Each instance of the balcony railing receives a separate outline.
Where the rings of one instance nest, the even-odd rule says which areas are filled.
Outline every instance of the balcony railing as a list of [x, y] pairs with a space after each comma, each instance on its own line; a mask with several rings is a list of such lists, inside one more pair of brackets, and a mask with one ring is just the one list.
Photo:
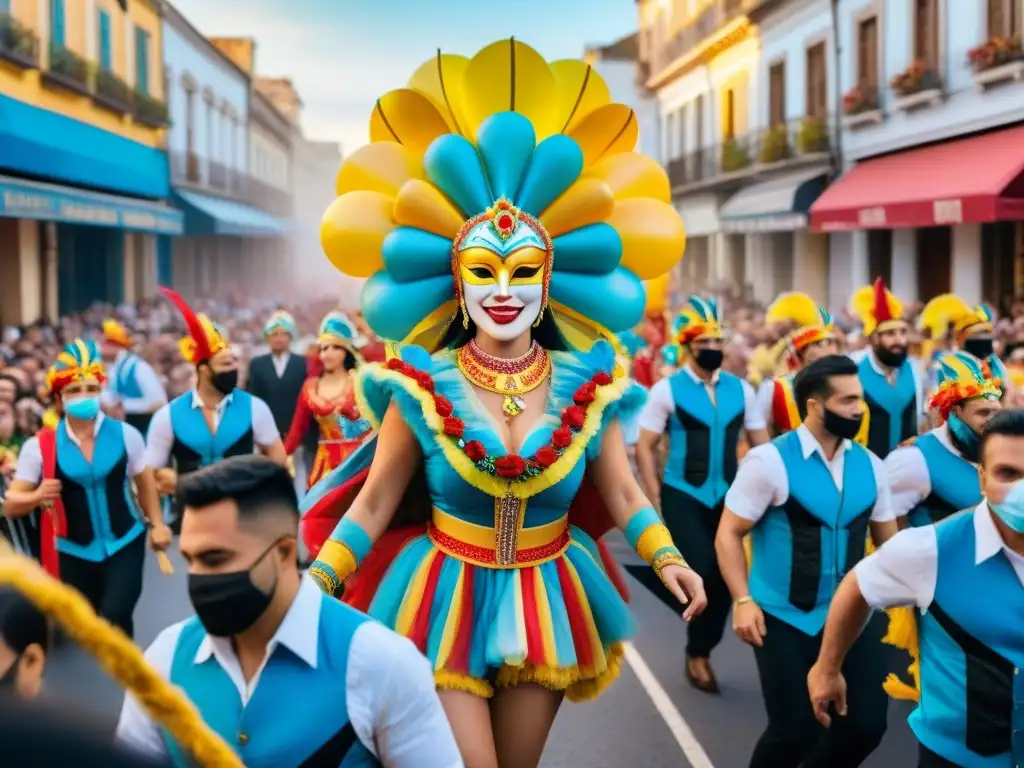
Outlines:
[[[205, 161], [194, 152], [171, 152], [170, 163], [172, 182], [176, 185], [184, 184], [196, 187], [207, 187], [212, 190], [240, 199], [247, 197], [245, 193], [247, 189], [247, 177], [223, 164], [213, 161]], [[205, 164], [206, 170], [205, 179], [201, 171]]]
[[39, 42], [37, 37], [34, 33], [8, 14], [0, 13], [0, 57], [8, 62], [24, 68], [37, 68], [39, 64]]
[[711, 185], [733, 174], [761, 171], [771, 167], [825, 160], [832, 150], [833, 132], [831, 121], [823, 118], [806, 117], [798, 120], [727, 139], [715, 147], [706, 147], [668, 162], [668, 174], [673, 188], [701, 185]]
[[50, 43], [49, 67], [43, 76], [47, 81], [73, 91], [86, 95], [90, 94], [90, 65], [85, 59], [67, 48], [57, 43]]
[[220, 163], [213, 161], [208, 161], [208, 183], [212, 188], [220, 190], [225, 190], [228, 182], [228, 171], [227, 167]]
[[690, 23], [654, 50], [651, 63], [652, 74], [656, 75], [677, 60], [696, 48], [717, 31], [744, 14], [746, 7], [750, 4], [750, 0], [717, 0], [710, 4]]
[[100, 69], [96, 72], [95, 85], [93, 99], [96, 103], [106, 108], [123, 115], [132, 111], [132, 90], [125, 81], [108, 71]]
[[251, 176], [246, 182], [247, 192], [245, 196], [249, 202], [257, 207], [274, 215], [284, 217], [289, 217], [293, 214], [291, 194], [271, 186]]
[[166, 103], [136, 89], [133, 95], [134, 109], [134, 117], [137, 122], [155, 128], [163, 128], [170, 125], [168, 108]]

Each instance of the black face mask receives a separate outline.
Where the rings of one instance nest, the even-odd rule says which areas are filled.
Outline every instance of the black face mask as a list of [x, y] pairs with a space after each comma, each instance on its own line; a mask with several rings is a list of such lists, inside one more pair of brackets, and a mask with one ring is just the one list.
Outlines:
[[856, 418], [850, 418], [844, 417], [826, 408], [825, 407], [824, 412], [823, 426], [827, 432], [838, 438], [851, 440], [855, 438], [861, 427], [863, 416]]
[[705, 348], [696, 350], [694, 355], [695, 361], [700, 368], [707, 372], [712, 372], [717, 370], [721, 367], [724, 356], [723, 350], [717, 349]]
[[276, 541], [262, 553], [248, 569], [229, 573], [215, 574], [190, 574], [188, 581], [189, 596], [197, 616], [209, 635], [216, 637], [232, 637], [243, 633], [253, 626], [270, 605], [277, 586], [277, 579], [269, 593], [265, 593], [252, 582], [251, 572], [280, 542]]
[[232, 370], [217, 372], [211, 372], [211, 384], [220, 392], [225, 395], [231, 394], [236, 389], [238, 382], [238, 370]]
[[18, 655], [7, 670], [0, 676], [0, 692], [12, 692], [15, 687], [17, 679], [17, 674], [21, 657], [22, 656]]
[[908, 355], [908, 351], [906, 347], [900, 347], [895, 349], [891, 349], [881, 346], [874, 347], [874, 352], [879, 361], [884, 365], [891, 368], [899, 368], [907, 359]]
[[994, 350], [994, 343], [993, 339], [985, 338], [969, 338], [964, 341], [963, 350], [967, 352], [980, 360], [984, 360], [993, 354]]

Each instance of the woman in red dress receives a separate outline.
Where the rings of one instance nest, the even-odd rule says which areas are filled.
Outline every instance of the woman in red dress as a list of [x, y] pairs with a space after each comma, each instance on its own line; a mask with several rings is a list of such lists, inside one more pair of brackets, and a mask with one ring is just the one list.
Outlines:
[[320, 437], [307, 486], [312, 487], [325, 474], [339, 465], [362, 443], [372, 430], [370, 423], [360, 416], [354, 397], [354, 370], [361, 360], [354, 345], [356, 330], [352, 323], [340, 312], [331, 312], [322, 320], [318, 337], [319, 353], [319, 373], [308, 378], [303, 387], [295, 414], [285, 442], [285, 450], [289, 455], [299, 448], [312, 420], [317, 420]]

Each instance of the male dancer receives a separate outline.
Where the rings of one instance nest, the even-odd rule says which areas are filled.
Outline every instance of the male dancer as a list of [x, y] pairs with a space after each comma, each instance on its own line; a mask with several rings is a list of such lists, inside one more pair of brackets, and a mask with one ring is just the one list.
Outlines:
[[922, 377], [908, 358], [908, 326], [902, 315], [902, 303], [886, 289], [880, 277], [873, 284], [854, 293], [851, 309], [862, 319], [864, 335], [870, 339], [870, 348], [858, 363], [867, 409], [863, 430], [866, 447], [883, 459], [902, 442], [917, 435], [925, 415]]
[[[750, 768], [818, 768], [860, 765], [879, 744], [886, 728], [885, 664], [880, 643], [884, 622], [875, 621], [848, 661], [851, 695], [850, 714], [828, 733], [817, 727], [809, 702], [801, 701], [807, 674], [816, 656], [829, 603], [842, 577], [863, 557], [868, 528], [877, 545], [897, 531], [881, 460], [852, 441], [863, 417], [862, 391], [856, 364], [845, 356], [822, 357], [795, 376], [794, 390], [803, 425], [748, 453], [728, 493], [715, 544], [722, 572], [734, 600], [733, 626], [740, 638], [753, 645], [769, 723], [754, 749]], [[742, 539], [750, 532], [753, 542], [753, 557], [749, 580]]]
[[831, 315], [816, 305], [809, 295], [797, 292], [781, 294], [769, 307], [766, 316], [766, 323], [786, 322], [797, 323], [797, 328], [789, 333], [784, 340], [783, 363], [790, 373], [774, 378], [771, 384], [768, 417], [771, 432], [777, 436], [793, 430], [801, 423], [800, 416], [793, 394], [793, 379], [798, 371], [821, 357], [838, 354], [838, 343]]
[[831, 719], [830, 704], [841, 716], [848, 710], [848, 687], [854, 684], [844, 661], [872, 610], [902, 605], [917, 607], [921, 658], [921, 700], [910, 717], [910, 725], [920, 744], [920, 768], [1002, 768], [1024, 764], [1024, 653], [1024, 459], [1024, 411], [1007, 408], [985, 425], [979, 450], [981, 484], [985, 497], [977, 506], [933, 525], [907, 529], [859, 564], [842, 582], [830, 609], [818, 660], [808, 677], [808, 691], [818, 719], [832, 730], [846, 718]]
[[[148, 433], [146, 458], [148, 465], [156, 471], [161, 493], [174, 495], [179, 476], [213, 464], [227, 457], [250, 454], [257, 450], [283, 466], [287, 459], [272, 413], [263, 400], [237, 388], [238, 376], [237, 362], [225, 339], [205, 315], [196, 315], [175, 292], [161, 287], [162, 292], [172, 300], [184, 317], [189, 336], [182, 340], [181, 347], [184, 358], [197, 368], [197, 385], [159, 410], [154, 417]], [[174, 527], [180, 529], [180, 509]], [[173, 457], [175, 470], [167, 468]]]
[[153, 414], [168, 401], [162, 382], [152, 366], [132, 351], [132, 337], [122, 324], [112, 318], [103, 321], [101, 348], [104, 360], [107, 364], [108, 380], [100, 400], [108, 414], [120, 418], [145, 435]]
[[100, 408], [100, 392], [106, 377], [97, 343], [78, 339], [67, 346], [48, 375], [48, 385], [62, 418], [55, 430], [46, 430], [26, 442], [19, 455], [17, 472], [6, 499], [5, 514], [15, 518], [42, 506], [54, 522], [61, 580], [81, 591], [100, 615], [122, 629], [130, 638], [133, 633], [133, 613], [141, 592], [147, 527], [151, 547], [158, 551], [166, 548], [172, 538], [163, 520], [152, 471], [146, 466], [144, 438], [133, 426], [105, 417]]
[[[747, 382], [721, 370], [725, 334], [719, 320], [716, 301], [692, 295], [676, 326], [675, 346], [683, 353], [682, 367], [669, 377], [658, 381], [651, 389], [647, 403], [639, 418], [640, 436], [635, 450], [642, 484], [650, 500], [659, 508], [674, 540], [678, 541], [688, 563], [704, 578], [709, 604], [706, 611], [689, 622], [685, 674], [693, 686], [707, 693], [719, 690], [709, 657], [721, 639], [730, 607], [729, 595], [716, 563], [714, 541], [725, 495], [737, 472], [737, 450], [741, 429], [745, 429], [750, 446], [768, 442], [763, 416], [756, 407], [754, 390]], [[667, 430], [669, 445], [663, 478], [659, 478], [657, 446]]]

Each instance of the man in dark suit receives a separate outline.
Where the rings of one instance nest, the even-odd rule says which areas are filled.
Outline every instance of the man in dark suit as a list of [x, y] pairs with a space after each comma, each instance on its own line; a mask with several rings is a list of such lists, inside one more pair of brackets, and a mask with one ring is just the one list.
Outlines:
[[[245, 387], [252, 394], [262, 399], [268, 404], [280, 434], [285, 436], [290, 429], [301, 391], [307, 376], [307, 361], [304, 356], [292, 354], [290, 348], [298, 336], [294, 318], [287, 312], [280, 310], [273, 313], [265, 325], [264, 332], [270, 352], [251, 359]], [[300, 455], [296, 461], [296, 489], [301, 494], [305, 492], [308, 464]], [[302, 453], [310, 455], [315, 452], [318, 429], [309, 429]]]

